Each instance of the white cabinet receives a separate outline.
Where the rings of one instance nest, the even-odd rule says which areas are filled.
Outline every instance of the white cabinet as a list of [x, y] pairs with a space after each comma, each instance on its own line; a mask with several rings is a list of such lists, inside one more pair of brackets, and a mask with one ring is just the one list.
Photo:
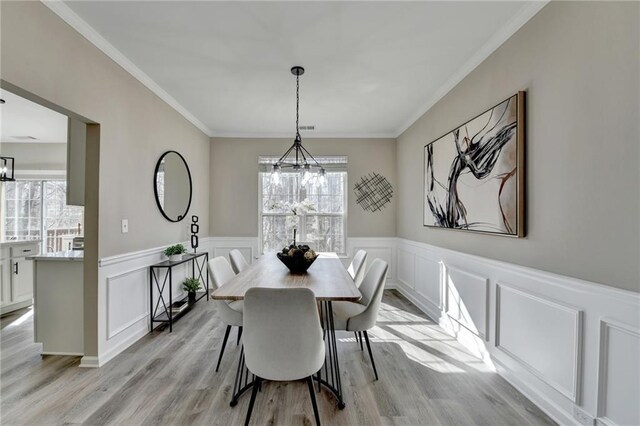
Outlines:
[[26, 242], [13, 242], [3, 243], [0, 247], [0, 314], [4, 314], [31, 305], [33, 301], [34, 267], [32, 260], [27, 259], [27, 256], [32, 256], [38, 254], [39, 250], [39, 244], [36, 240]]
[[33, 297], [33, 261], [24, 258], [11, 259], [12, 264], [11, 279], [11, 286], [12, 302], [15, 303], [28, 300], [31, 301]]

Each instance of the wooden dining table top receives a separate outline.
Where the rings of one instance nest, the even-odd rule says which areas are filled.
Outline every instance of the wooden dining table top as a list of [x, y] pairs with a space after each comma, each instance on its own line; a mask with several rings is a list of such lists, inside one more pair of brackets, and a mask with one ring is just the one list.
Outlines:
[[321, 253], [305, 274], [291, 274], [286, 266], [277, 258], [275, 253], [267, 253], [224, 285], [212, 292], [211, 297], [215, 300], [243, 300], [247, 290], [254, 287], [271, 288], [310, 288], [314, 293], [317, 300], [334, 301], [357, 301], [361, 299], [361, 294], [348, 273], [341, 261], [335, 253]]

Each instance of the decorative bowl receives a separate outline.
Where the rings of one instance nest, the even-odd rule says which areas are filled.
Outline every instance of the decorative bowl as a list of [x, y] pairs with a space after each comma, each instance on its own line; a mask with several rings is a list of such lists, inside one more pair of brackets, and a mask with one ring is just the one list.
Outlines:
[[291, 273], [296, 274], [300, 274], [305, 273], [318, 257], [317, 253], [305, 245], [300, 245], [298, 246], [292, 245], [288, 247], [285, 247], [282, 251], [277, 253], [278, 259], [287, 266]]

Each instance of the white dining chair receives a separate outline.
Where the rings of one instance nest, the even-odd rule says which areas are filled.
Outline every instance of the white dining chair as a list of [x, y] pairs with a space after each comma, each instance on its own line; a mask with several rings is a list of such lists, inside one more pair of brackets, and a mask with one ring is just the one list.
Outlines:
[[[221, 350], [219, 356], [216, 367], [216, 372], [218, 371], [223, 355], [230, 332], [233, 326], [239, 327], [238, 334], [238, 342], [242, 333], [243, 317], [243, 301], [235, 301], [229, 302], [222, 300], [214, 300], [217, 306], [218, 311], [223, 322], [227, 324]], [[235, 277], [235, 274], [225, 257], [220, 256], [213, 259], [208, 262], [208, 269], [215, 289], [219, 288]]]
[[229, 252], [229, 256], [231, 263], [231, 265], [235, 273], [238, 274], [243, 271], [249, 267], [249, 263], [247, 262], [245, 258], [242, 254], [238, 249], [234, 249]]
[[245, 360], [248, 370], [255, 375], [251, 397], [245, 422], [248, 426], [257, 393], [263, 380], [279, 381], [306, 380], [313, 407], [316, 424], [320, 426], [320, 419], [312, 380], [312, 376], [319, 371], [325, 360], [325, 345], [314, 293], [310, 289], [304, 288], [278, 289], [253, 287], [246, 292], [244, 302], [244, 338]]
[[361, 284], [366, 271], [367, 252], [363, 250], [358, 250], [354, 256], [352, 262], [348, 268], [348, 272], [351, 277], [354, 281], [355, 285], [359, 288]]
[[[367, 252], [363, 250], [358, 250], [354, 256], [347, 270], [349, 274], [358, 288], [360, 287], [363, 278], [366, 271]], [[361, 350], [363, 350], [362, 337], [359, 332], [354, 332], [355, 337], [356, 341], [360, 343]]]
[[374, 372], [376, 380], [378, 380], [378, 375], [371, 349], [370, 343], [367, 331], [375, 326], [382, 297], [388, 269], [388, 264], [380, 259], [375, 259], [364, 277], [360, 289], [362, 296], [361, 300], [357, 302], [333, 302], [333, 308], [335, 329], [344, 331], [355, 332], [362, 332], [364, 336]]

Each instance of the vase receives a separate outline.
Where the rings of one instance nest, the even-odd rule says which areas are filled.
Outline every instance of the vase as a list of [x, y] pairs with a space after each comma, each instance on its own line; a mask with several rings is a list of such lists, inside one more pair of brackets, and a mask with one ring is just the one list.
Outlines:
[[188, 292], [188, 303], [190, 306], [195, 304], [196, 302], [196, 292]]
[[174, 254], [169, 256], [169, 260], [172, 262], [178, 262], [182, 260], [183, 256], [183, 254]]

